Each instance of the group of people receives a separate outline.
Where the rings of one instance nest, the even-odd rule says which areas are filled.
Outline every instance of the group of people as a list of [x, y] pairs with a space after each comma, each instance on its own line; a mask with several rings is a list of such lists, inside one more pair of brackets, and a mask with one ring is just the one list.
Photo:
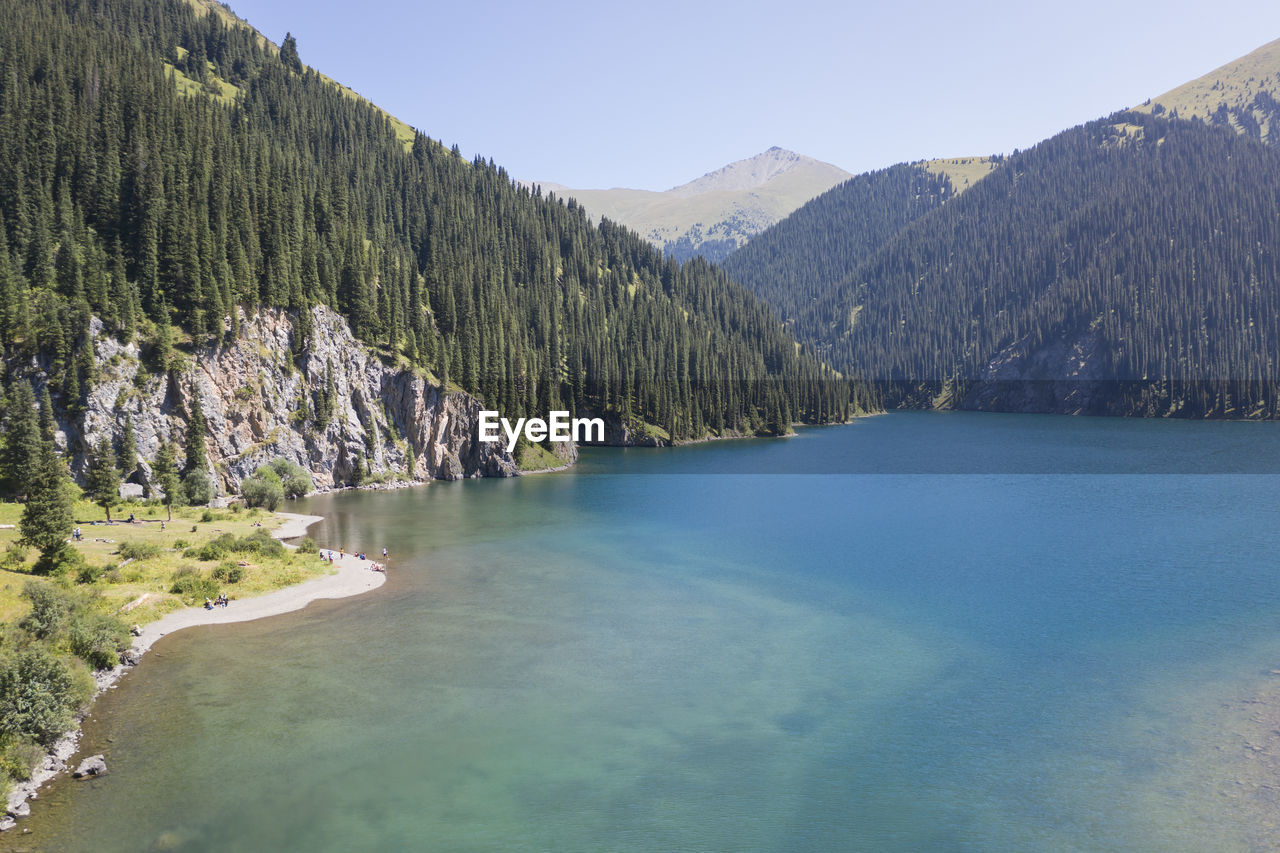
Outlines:
[[[321, 549], [319, 553], [321, 561], [326, 561], [332, 563], [338, 560], [345, 558], [345, 547], [339, 549], [336, 553], [332, 550]], [[385, 562], [389, 551], [385, 547], [382, 549], [383, 563], [373, 562], [370, 568], [374, 571], [386, 573], [386, 569]], [[368, 560], [366, 552], [356, 552], [352, 555], [362, 561]]]
[[226, 608], [229, 604], [229, 598], [224, 594], [220, 594], [215, 601], [206, 597], [204, 608], [207, 610], [211, 610], [216, 606]]

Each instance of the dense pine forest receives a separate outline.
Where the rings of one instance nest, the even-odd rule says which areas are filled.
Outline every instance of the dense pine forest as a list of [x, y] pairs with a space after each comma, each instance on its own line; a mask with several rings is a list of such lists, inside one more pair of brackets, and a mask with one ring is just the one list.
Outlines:
[[[781, 246], [807, 246], [802, 257], [749, 246], [727, 263], [731, 270], [794, 316], [794, 331], [837, 367], [885, 384], [890, 403], [921, 404], [960, 404], [975, 391], [968, 405], [1121, 414], [1247, 417], [1280, 416], [1280, 152], [1251, 135], [1200, 122], [1126, 112], [1064, 132], [1024, 152], [1016, 152], [971, 189], [911, 222], [875, 246], [813, 248], [827, 237], [811, 223], [785, 221], [776, 226]], [[815, 269], [815, 277], [793, 276], [795, 292], [780, 298], [758, 282], [770, 269]], [[982, 390], [984, 383], [1042, 384], [1065, 383], [1036, 393]], [[854, 180], [813, 203], [836, 208], [858, 183]]]
[[808, 310], [816, 300], [826, 309], [838, 311], [840, 307], [824, 299], [832, 283], [840, 280], [904, 227], [935, 209], [954, 195], [949, 179], [932, 174], [919, 164], [903, 164], [856, 176], [812, 200], [741, 247], [722, 264], [733, 277], [777, 308], [788, 321], [807, 324], [794, 330], [801, 339], [817, 340], [839, 319], [834, 315]]
[[[594, 227], [578, 206], [516, 186], [503, 169], [412, 132], [304, 65], [291, 37], [277, 50], [246, 26], [175, 0], [0, 0], [0, 288], [0, 338], [10, 366], [37, 358], [56, 408], [73, 416], [95, 378], [89, 318], [100, 318], [111, 335], [140, 342], [153, 374], [167, 370], [175, 352], [222, 344], [237, 336], [237, 308], [279, 307], [297, 312], [319, 303], [335, 308], [382, 358], [464, 389], [514, 417], [561, 407], [647, 422], [680, 439], [720, 430], [783, 433], [791, 422], [840, 420], [868, 400], [797, 345], [770, 309], [712, 265], [669, 261], [637, 236], [606, 221]], [[298, 353], [309, 346], [305, 322], [293, 346]]]

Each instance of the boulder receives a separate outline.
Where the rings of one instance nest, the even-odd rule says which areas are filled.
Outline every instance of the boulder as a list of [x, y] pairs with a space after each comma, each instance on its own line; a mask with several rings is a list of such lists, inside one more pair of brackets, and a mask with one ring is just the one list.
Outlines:
[[99, 754], [87, 758], [82, 761], [73, 773], [73, 778], [78, 779], [85, 779], [103, 775], [107, 772], [107, 768], [103, 754]]
[[143, 486], [135, 483], [130, 483], [126, 482], [121, 484], [118, 489], [120, 497], [124, 500], [142, 500], [146, 494]]

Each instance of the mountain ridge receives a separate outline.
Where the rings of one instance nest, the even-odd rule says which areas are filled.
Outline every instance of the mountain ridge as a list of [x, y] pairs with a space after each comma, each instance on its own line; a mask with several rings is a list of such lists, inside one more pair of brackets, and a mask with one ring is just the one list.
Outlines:
[[762, 153], [730, 163], [685, 183], [663, 191], [644, 190], [616, 187], [609, 189], [577, 189], [553, 182], [531, 181], [526, 183], [577, 201], [594, 221], [604, 217], [630, 228], [681, 262], [699, 254], [714, 263], [773, 223], [780, 220], [803, 203], [853, 176], [837, 166], [776, 146]]

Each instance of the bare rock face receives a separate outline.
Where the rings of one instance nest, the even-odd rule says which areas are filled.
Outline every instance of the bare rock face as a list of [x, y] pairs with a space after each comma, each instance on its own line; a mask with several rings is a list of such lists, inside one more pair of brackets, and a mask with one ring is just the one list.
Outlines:
[[447, 391], [413, 371], [385, 365], [356, 340], [342, 317], [324, 306], [309, 309], [311, 333], [297, 357], [290, 351], [298, 316], [282, 310], [266, 309], [239, 317], [239, 336], [229, 345], [206, 349], [175, 370], [154, 377], [145, 371], [137, 344], [123, 344], [108, 335], [95, 318], [92, 328], [98, 372], [81, 419], [59, 423], [66, 444], [73, 452], [75, 473], [85, 472], [87, 451], [104, 432], [118, 439], [127, 420], [132, 421], [140, 464], [134, 478], [153, 492], [150, 464], [164, 441], [184, 443], [193, 400], [197, 397], [208, 426], [207, 450], [211, 466], [210, 477], [223, 493], [238, 491], [240, 483], [263, 464], [282, 457], [309, 469], [319, 490], [377, 478], [402, 481], [515, 475], [517, 465], [501, 444], [480, 443], [476, 437], [480, 403], [468, 394]]

